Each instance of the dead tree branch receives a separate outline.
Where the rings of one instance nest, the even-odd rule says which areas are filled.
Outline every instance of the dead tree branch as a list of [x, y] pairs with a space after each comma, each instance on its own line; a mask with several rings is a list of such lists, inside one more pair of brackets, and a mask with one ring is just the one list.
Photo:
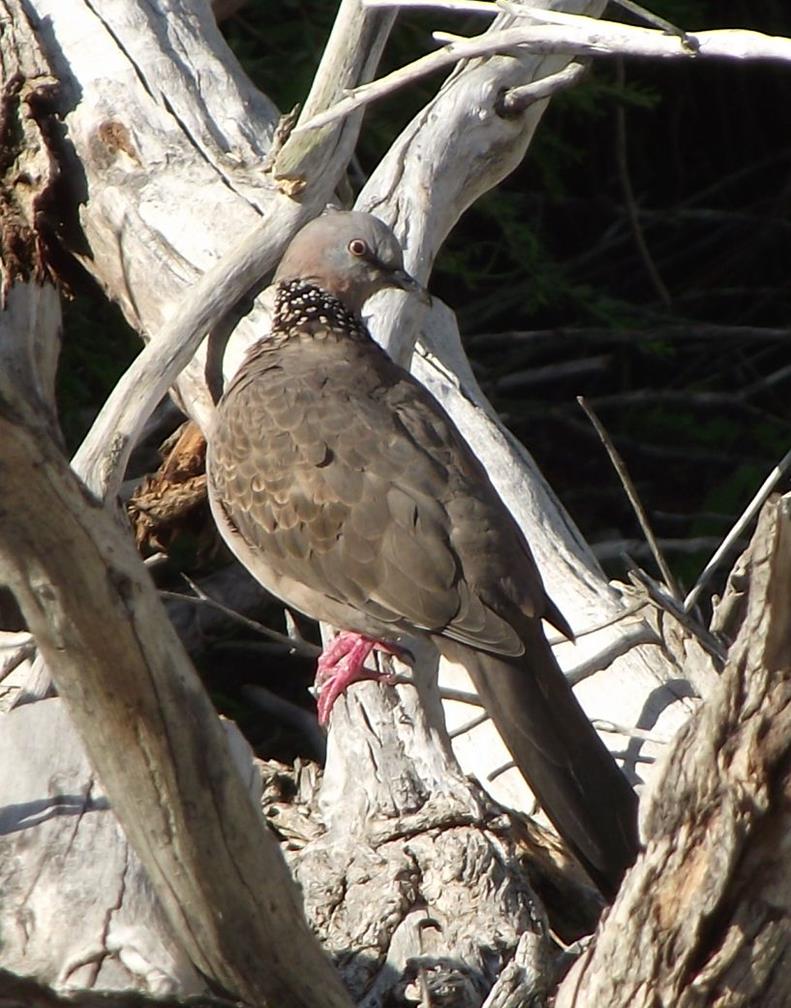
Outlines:
[[[89, 498], [66, 461], [49, 420], [50, 411], [35, 396], [25, 395], [37, 381], [18, 382], [6, 368], [0, 378], [0, 471], [4, 488], [0, 518], [0, 569], [14, 593], [126, 833], [138, 853], [178, 937], [199, 969], [221, 987], [249, 1003], [348, 1006], [348, 997], [306, 925], [298, 897], [277, 844], [266, 827], [231, 759], [220, 722], [163, 610], [162, 605], [131, 541], [110, 512]], [[24, 332], [14, 329], [15, 317], [30, 315], [29, 300], [55, 297], [53, 289], [19, 284], [10, 291], [4, 316], [3, 355], [9, 360], [15, 334], [19, 361], [29, 360]], [[38, 339], [55, 339], [51, 331]]]
[[706, 1006], [786, 1005], [791, 997], [791, 974], [786, 967], [791, 936], [791, 875], [786, 838], [791, 827], [791, 608], [788, 572], [791, 565], [791, 501], [788, 497], [767, 503], [749, 549], [751, 577], [744, 618], [720, 683], [670, 750], [644, 816], [645, 852], [628, 878], [594, 946], [563, 984], [557, 1008], [672, 1005], [684, 1008]]

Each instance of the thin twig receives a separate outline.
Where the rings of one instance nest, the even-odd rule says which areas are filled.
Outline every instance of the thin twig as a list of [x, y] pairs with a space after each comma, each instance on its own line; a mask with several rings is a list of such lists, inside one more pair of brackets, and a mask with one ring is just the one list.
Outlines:
[[650, 765], [656, 763], [656, 757], [643, 753], [635, 754], [629, 751], [622, 751], [610, 750], [610, 754], [615, 760], [619, 760], [625, 763], [640, 763]]
[[626, 467], [603, 426], [583, 396], [578, 396], [577, 401], [585, 412], [600, 438], [619, 477], [638, 520], [665, 582], [671, 594], [677, 599], [681, 598], [680, 590], [658, 546], [647, 516]]
[[[596, 730], [608, 734], [616, 734], [662, 746], [669, 745], [669, 739], [661, 738], [646, 730], [615, 723], [604, 719], [593, 719], [591, 723]], [[483, 714], [456, 729], [449, 735], [452, 740], [462, 735], [488, 720], [488, 714]], [[490, 772], [487, 776], [487, 780], [491, 782], [516, 766], [513, 761], [509, 761]], [[654, 761], [654, 757], [644, 753], [642, 757], [629, 753], [628, 758], [634, 762], [650, 763]], [[627, 753], [612, 752], [613, 758], [627, 759]]]
[[670, 740], [666, 738], [660, 738], [654, 734], [646, 730], [615, 723], [605, 719], [593, 719], [591, 723], [596, 730], [609, 734], [619, 734], [636, 739], [653, 743], [660, 745], [668, 745]]
[[496, 379], [494, 383], [496, 390], [506, 392], [547, 382], [564, 380], [593, 372], [599, 372], [607, 370], [611, 363], [612, 358], [610, 354], [603, 354], [590, 357], [580, 358], [550, 365], [540, 366], [510, 372]]
[[625, 631], [590, 658], [567, 670], [564, 673], [570, 685], [574, 686], [609, 667], [616, 659], [627, 653], [635, 647], [648, 644], [659, 645], [661, 642], [654, 631], [646, 624], [641, 621], [632, 628]]
[[695, 604], [704, 585], [724, 557], [755, 517], [778, 482], [791, 465], [791, 449], [772, 470], [734, 526], [705, 566], [683, 603], [684, 611], [689, 612]]
[[[641, 601], [624, 609], [620, 612], [608, 619], [595, 625], [579, 631], [575, 630], [575, 641], [579, 641], [583, 637], [589, 635], [616, 624], [628, 617], [636, 614], [645, 607], [645, 603]], [[552, 645], [567, 643], [567, 639], [563, 636], [551, 636], [547, 635], [548, 642]]]
[[726, 652], [719, 640], [701, 625], [699, 621], [677, 600], [670, 597], [665, 587], [657, 582], [639, 568], [635, 567], [630, 570], [628, 575], [631, 582], [644, 590], [650, 600], [657, 608], [667, 612], [681, 624], [690, 634], [694, 636], [703, 649], [721, 665], [725, 662]]
[[309, 658], [317, 658], [322, 650], [317, 646], [303, 640], [290, 637], [249, 618], [226, 606], [217, 600], [209, 596], [193, 581], [185, 574], [181, 574], [184, 580], [196, 595], [192, 596], [177, 592], [161, 591], [159, 596], [196, 605], [204, 605], [221, 612], [233, 620], [245, 626], [250, 629], [286, 646], [290, 652]]
[[439, 686], [439, 693], [440, 699], [458, 702], [481, 708], [485, 707], [477, 695], [477, 694], [467, 691]]
[[791, 365], [787, 365], [769, 374], [764, 376], [747, 386], [742, 391], [742, 396], [746, 399], [752, 396], [784, 381], [791, 377]]
[[449, 737], [451, 741], [485, 723], [490, 719], [490, 715], [486, 711], [464, 723], [449, 733]]
[[512, 760], [511, 760], [497, 767], [488, 774], [487, 775], [486, 780], [491, 783], [498, 777], [512, 769], [516, 769], [516, 763]]
[[[591, 544], [592, 551], [599, 561], [609, 560], [627, 555], [634, 557], [639, 557], [641, 553], [647, 553], [648, 549], [644, 541], [637, 539], [622, 539], [618, 540], [604, 540]], [[682, 554], [687, 553], [704, 553], [720, 543], [720, 538], [716, 536], [700, 536], [688, 538], [672, 538], [664, 537], [657, 539], [657, 544], [664, 553]]]
[[[618, 751], [610, 750], [610, 755], [616, 760], [633, 763], [652, 764], [656, 762], [656, 758], [650, 755], [641, 753], [637, 754], [625, 751]], [[516, 769], [516, 763], [513, 761], [509, 761], [493, 769], [487, 776], [486, 780], [491, 783], [498, 777], [512, 769]]]

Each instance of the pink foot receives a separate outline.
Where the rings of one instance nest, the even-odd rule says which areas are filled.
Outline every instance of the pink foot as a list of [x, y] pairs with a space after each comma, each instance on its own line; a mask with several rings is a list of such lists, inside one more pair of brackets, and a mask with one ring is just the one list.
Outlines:
[[393, 684], [393, 676], [364, 667], [367, 659], [372, 651], [376, 650], [389, 654], [402, 654], [398, 649], [354, 632], [342, 631], [333, 640], [318, 659], [315, 687], [318, 694], [317, 702], [318, 720], [321, 725], [327, 724], [333, 706], [338, 697], [354, 682], [369, 680]]

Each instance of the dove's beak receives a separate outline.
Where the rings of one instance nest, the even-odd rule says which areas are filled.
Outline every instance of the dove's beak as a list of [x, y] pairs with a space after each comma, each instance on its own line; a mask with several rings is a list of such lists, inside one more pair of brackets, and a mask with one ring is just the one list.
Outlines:
[[420, 300], [425, 304], [430, 306], [432, 300], [429, 291], [413, 277], [403, 269], [398, 269], [391, 272], [392, 285], [410, 293], [417, 295]]

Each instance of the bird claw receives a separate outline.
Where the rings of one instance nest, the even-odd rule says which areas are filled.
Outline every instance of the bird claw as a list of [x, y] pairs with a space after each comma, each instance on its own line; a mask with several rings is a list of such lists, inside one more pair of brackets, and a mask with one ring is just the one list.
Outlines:
[[353, 683], [363, 681], [374, 681], [392, 685], [396, 681], [393, 675], [365, 667], [365, 663], [372, 651], [377, 650], [387, 654], [401, 656], [402, 652], [395, 646], [383, 643], [353, 632], [343, 631], [336, 636], [328, 647], [319, 657], [313, 692], [317, 695], [317, 709], [319, 724], [327, 725], [334, 702]]

